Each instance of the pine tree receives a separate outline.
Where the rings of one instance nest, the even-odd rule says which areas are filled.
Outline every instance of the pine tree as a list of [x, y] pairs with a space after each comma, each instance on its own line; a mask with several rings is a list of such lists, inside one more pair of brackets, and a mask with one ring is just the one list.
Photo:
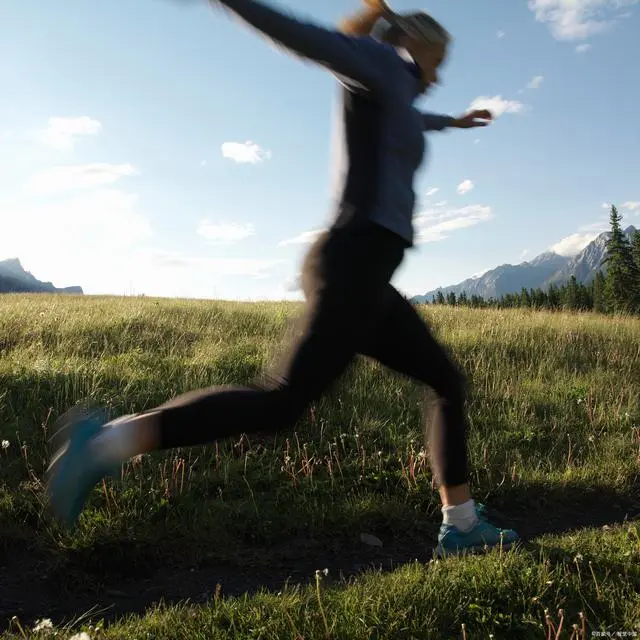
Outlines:
[[577, 281], [575, 275], [572, 275], [565, 289], [565, 294], [563, 302], [565, 307], [570, 310], [574, 310], [578, 309], [578, 290]]
[[640, 230], [635, 229], [633, 232], [631, 240], [632, 254], [636, 268], [637, 272], [640, 273]]
[[622, 218], [616, 207], [612, 205], [610, 215], [611, 232], [606, 245], [606, 256], [602, 263], [608, 266], [606, 282], [606, 297], [607, 307], [614, 311], [634, 311], [638, 309], [639, 298], [638, 291], [638, 271], [634, 260], [631, 246], [620, 225]]
[[442, 291], [438, 291], [437, 293], [436, 300], [436, 304], [443, 305], [445, 304], [445, 299], [443, 294]]

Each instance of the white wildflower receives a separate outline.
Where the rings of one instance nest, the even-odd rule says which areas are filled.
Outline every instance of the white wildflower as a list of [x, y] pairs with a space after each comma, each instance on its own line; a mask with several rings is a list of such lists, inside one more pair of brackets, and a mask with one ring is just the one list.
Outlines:
[[7, 440], [2, 440], [1, 445], [2, 449], [5, 450], [9, 448], [10, 444], [11, 443]]
[[51, 619], [46, 618], [44, 619], [36, 621], [36, 624], [33, 630], [36, 634], [37, 632], [49, 630], [54, 628]]

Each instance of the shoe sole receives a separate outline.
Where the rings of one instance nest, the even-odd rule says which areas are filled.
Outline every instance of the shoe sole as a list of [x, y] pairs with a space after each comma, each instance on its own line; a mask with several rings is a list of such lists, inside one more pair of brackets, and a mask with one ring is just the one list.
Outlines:
[[505, 551], [510, 549], [514, 546], [517, 545], [520, 540], [515, 540], [510, 542], [498, 543], [491, 545], [486, 544], [467, 547], [459, 547], [452, 549], [447, 549], [439, 545], [433, 550], [437, 558], [445, 558], [447, 555], [454, 556], [464, 555], [465, 553], [474, 554], [486, 553], [500, 548]]

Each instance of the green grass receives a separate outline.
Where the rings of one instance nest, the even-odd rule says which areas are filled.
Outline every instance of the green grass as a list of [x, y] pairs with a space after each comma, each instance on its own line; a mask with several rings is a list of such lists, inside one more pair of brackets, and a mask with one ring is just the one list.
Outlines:
[[[300, 308], [296, 303], [251, 304], [168, 300], [14, 295], [0, 297], [0, 438], [10, 444], [0, 451], [0, 560], [28, 556], [65, 593], [99, 593], [103, 587], [152, 576], [169, 566], [189, 577], [189, 568], [225, 566], [228, 576], [249, 576], [236, 585], [258, 588], [270, 571], [300, 564], [310, 584], [232, 597], [211, 595], [207, 604], [158, 605], [157, 609], [99, 624], [99, 615], [57, 630], [61, 638], [85, 628], [91, 638], [401, 639], [458, 637], [477, 638], [547, 638], [546, 608], [557, 622], [564, 609], [563, 638], [568, 638], [584, 612], [587, 638], [594, 631], [640, 632], [640, 543], [638, 519], [601, 528], [625, 510], [637, 514], [640, 459], [640, 320], [629, 318], [439, 307], [425, 310], [425, 316], [470, 377], [470, 450], [474, 496], [507, 516], [529, 538], [518, 550], [479, 557], [407, 564], [392, 571], [372, 571], [344, 583], [334, 571], [314, 577], [333, 557], [338, 563], [353, 556], [363, 564], [373, 551], [360, 542], [360, 533], [377, 535], [390, 553], [428, 557], [440, 523], [439, 501], [422, 444], [422, 389], [364, 359], [351, 368], [330, 395], [313, 407], [294, 433], [245, 437], [208, 446], [140, 457], [124, 465], [121, 480], [97, 486], [75, 532], [61, 532], [45, 507], [42, 480], [49, 453], [47, 439], [56, 417], [83, 399], [110, 406], [116, 414], [147, 409], [193, 387], [247, 382], [273, 360]], [[19, 615], [4, 637], [31, 637], [32, 622]], [[19, 567], [10, 579], [20, 583]]]

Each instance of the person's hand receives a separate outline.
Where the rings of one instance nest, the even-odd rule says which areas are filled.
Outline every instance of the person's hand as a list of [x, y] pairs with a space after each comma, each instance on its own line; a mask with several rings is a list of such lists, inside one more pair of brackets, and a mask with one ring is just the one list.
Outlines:
[[462, 129], [487, 126], [493, 120], [493, 116], [489, 110], [483, 109], [485, 110], [475, 110], [455, 119], [452, 125], [453, 127]]

